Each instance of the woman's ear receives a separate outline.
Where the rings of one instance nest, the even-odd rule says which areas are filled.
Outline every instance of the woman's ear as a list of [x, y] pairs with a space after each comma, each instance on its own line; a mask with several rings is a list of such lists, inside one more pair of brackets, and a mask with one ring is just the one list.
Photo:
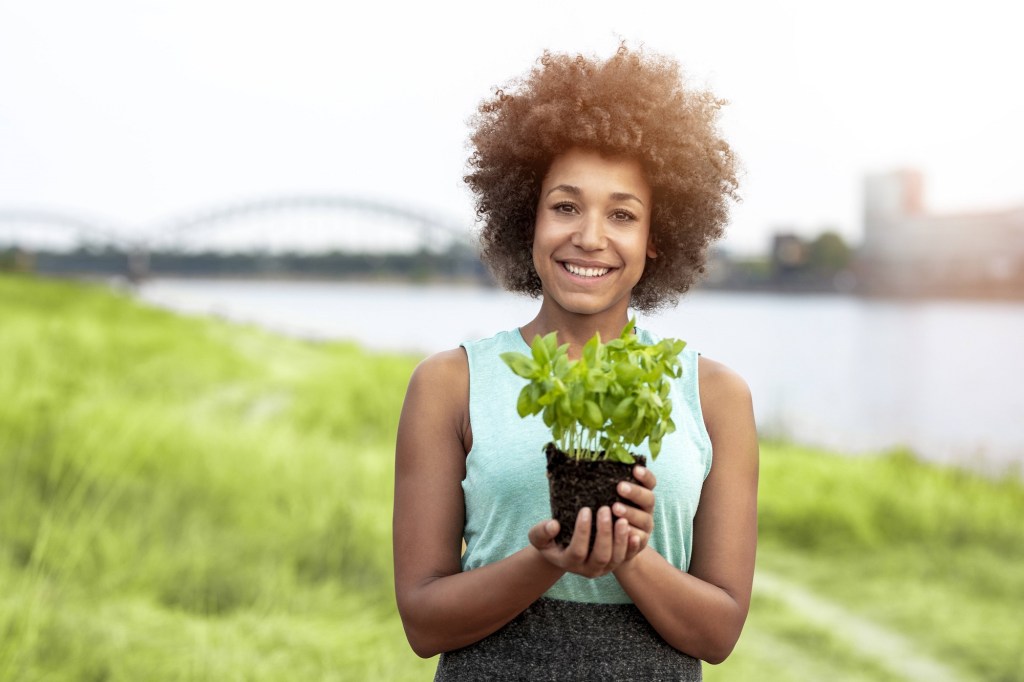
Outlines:
[[647, 257], [654, 260], [657, 256], [657, 251], [654, 246], [654, 240], [652, 234], [648, 239], [646, 253]]

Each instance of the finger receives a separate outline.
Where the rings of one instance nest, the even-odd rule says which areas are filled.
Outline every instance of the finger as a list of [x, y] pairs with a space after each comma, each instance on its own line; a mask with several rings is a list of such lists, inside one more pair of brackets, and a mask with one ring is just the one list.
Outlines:
[[610, 508], [602, 505], [597, 512], [597, 531], [594, 545], [587, 560], [588, 563], [594, 566], [603, 567], [607, 565], [611, 559], [613, 554], [612, 515]]
[[614, 523], [614, 540], [612, 562], [617, 566], [626, 560], [628, 554], [630, 533], [630, 526], [627, 520], [620, 518]]
[[653, 491], [640, 485], [632, 484], [626, 481], [621, 481], [616, 488], [619, 496], [631, 501], [637, 506], [649, 513], [653, 511], [655, 498]]
[[634, 532], [630, 532], [628, 538], [628, 543], [626, 556], [626, 560], [632, 559], [634, 557], [639, 553], [642, 543], [638, 533]]
[[542, 549], [548, 546], [554, 539], [557, 535], [559, 530], [559, 522], [553, 519], [549, 519], [541, 522], [532, 527], [528, 533], [528, 537], [531, 544], [538, 549]]
[[566, 549], [567, 556], [576, 563], [581, 564], [585, 562], [588, 554], [590, 534], [592, 521], [592, 514], [590, 508], [584, 507], [578, 513], [572, 537], [569, 544]]
[[613, 505], [612, 510], [617, 517], [625, 519], [629, 525], [634, 527], [642, 531], [649, 533], [653, 530], [654, 524], [653, 515], [647, 511], [617, 502]]
[[640, 465], [636, 465], [633, 470], [634, 476], [637, 480], [639, 482], [649, 490], [653, 490], [655, 487], [657, 482], [655, 474], [649, 469]]

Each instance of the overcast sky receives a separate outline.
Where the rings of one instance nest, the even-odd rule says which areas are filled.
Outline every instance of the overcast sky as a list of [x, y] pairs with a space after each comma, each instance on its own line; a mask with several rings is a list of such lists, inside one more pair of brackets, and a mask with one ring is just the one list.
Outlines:
[[462, 185], [468, 119], [481, 99], [508, 79], [524, 73], [544, 49], [609, 55], [621, 40], [678, 57], [692, 82], [730, 100], [721, 124], [746, 168], [726, 245], [747, 251], [764, 247], [772, 230], [787, 226], [809, 234], [829, 225], [858, 240], [863, 173], [914, 166], [926, 173], [926, 202], [936, 211], [992, 209], [1024, 204], [1024, 36], [1019, 2], [664, 2], [442, 2], [428, 3], [195, 0], [0, 0], [0, 207], [42, 207], [109, 219], [126, 230], [145, 230], [175, 216], [244, 199], [287, 193], [346, 193], [414, 206], [471, 223], [471, 198]]

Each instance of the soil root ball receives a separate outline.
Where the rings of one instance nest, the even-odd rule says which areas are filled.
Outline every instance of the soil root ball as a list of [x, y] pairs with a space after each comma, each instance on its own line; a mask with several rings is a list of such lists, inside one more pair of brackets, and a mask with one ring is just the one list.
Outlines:
[[[604, 505], [610, 507], [617, 501], [632, 506], [637, 506], [617, 494], [617, 484], [623, 480], [639, 485], [632, 473], [634, 464], [627, 464], [615, 461], [598, 460], [578, 460], [569, 457], [552, 443], [548, 443], [545, 448], [550, 495], [552, 517], [560, 523], [560, 529], [555, 541], [562, 547], [567, 546], [571, 539], [578, 511], [584, 507], [589, 507], [596, 517], [597, 510]], [[592, 523], [589, 548], [593, 547], [596, 534], [596, 523]], [[646, 467], [646, 457], [635, 454], [636, 463]], [[613, 522], [618, 518], [613, 513]]]

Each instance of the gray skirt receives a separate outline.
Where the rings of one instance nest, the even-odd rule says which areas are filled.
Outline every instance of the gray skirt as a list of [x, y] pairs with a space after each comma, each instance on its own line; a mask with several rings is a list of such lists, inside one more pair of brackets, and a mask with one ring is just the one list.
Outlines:
[[662, 639], [633, 604], [590, 604], [547, 599], [540, 599], [498, 631], [478, 642], [461, 649], [441, 654], [434, 682], [454, 682], [488, 680], [576, 680], [589, 682], [604, 681], [701, 681], [703, 676], [700, 661], [675, 649]]

